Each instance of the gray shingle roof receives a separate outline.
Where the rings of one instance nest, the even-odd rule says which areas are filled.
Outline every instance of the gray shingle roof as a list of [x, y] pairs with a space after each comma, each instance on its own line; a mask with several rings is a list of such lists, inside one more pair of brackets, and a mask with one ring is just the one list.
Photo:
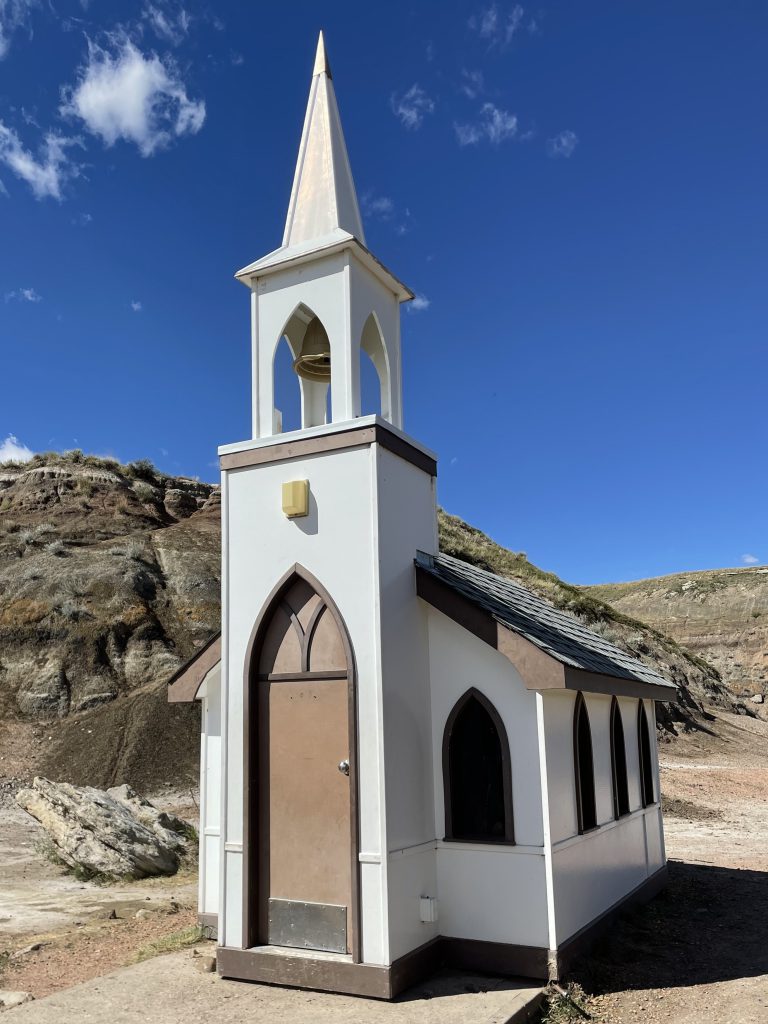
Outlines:
[[574, 668], [619, 678], [666, 686], [674, 693], [674, 686], [651, 668], [632, 658], [599, 635], [585, 627], [579, 620], [569, 613], [556, 609], [517, 583], [476, 567], [459, 559], [443, 554], [432, 556], [418, 551], [416, 564], [467, 599], [487, 611], [497, 621], [532, 643], [563, 664]]

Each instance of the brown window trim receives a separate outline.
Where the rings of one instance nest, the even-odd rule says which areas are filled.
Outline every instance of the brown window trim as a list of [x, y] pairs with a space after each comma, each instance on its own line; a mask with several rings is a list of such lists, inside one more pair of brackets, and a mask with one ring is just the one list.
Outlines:
[[[626, 741], [623, 729], [623, 721], [621, 717], [621, 712], [617, 698], [613, 696], [611, 703], [609, 722], [609, 734], [611, 761], [613, 809], [615, 821], [630, 814], [628, 786], [628, 774], [626, 758]], [[620, 734], [621, 741], [624, 745], [624, 787], [626, 802], [626, 809], [621, 810], [620, 801], [618, 769], [614, 735], [614, 724], [615, 716], [619, 716]]]
[[[578, 835], [585, 835], [599, 828], [600, 824], [597, 819], [596, 790], [594, 779], [594, 750], [592, 740], [591, 724], [588, 711], [583, 693], [579, 691], [576, 696], [573, 717], [574, 778], [576, 795], [577, 827]], [[590, 758], [593, 783], [593, 797], [595, 825], [584, 828], [584, 815], [583, 796], [581, 790], [581, 756], [578, 735], [578, 726], [581, 713], [586, 716], [587, 727], [589, 731], [590, 743]]]
[[[647, 715], [643, 700], [639, 699], [638, 704], [637, 727], [638, 751], [641, 798], [642, 807], [647, 808], [657, 803], [655, 787], [651, 741]], [[643, 747], [643, 731], [647, 740], [648, 746], [648, 759], [647, 770], [649, 777], [646, 781], [646, 770], [644, 766]], [[646, 786], [647, 781], [650, 785], [650, 799]]]
[[[485, 845], [515, 845], [510, 748], [506, 729], [496, 708], [485, 695], [472, 686], [458, 700], [449, 714], [443, 734], [442, 760], [445, 819], [445, 831], [444, 842], [473, 843]], [[476, 699], [488, 713], [497, 731], [501, 747], [505, 832], [503, 839], [487, 838], [467, 839], [453, 835], [452, 807], [449, 756], [451, 733], [457, 717], [469, 699]]]

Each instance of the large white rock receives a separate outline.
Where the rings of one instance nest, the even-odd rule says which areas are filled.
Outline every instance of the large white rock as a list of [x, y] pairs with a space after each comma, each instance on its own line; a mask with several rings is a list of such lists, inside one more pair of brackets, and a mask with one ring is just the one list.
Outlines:
[[[52, 842], [56, 853], [65, 864], [92, 874], [115, 879], [174, 874], [179, 866], [179, 858], [185, 847], [183, 837], [163, 820], [164, 816], [127, 787], [117, 787], [119, 797], [93, 787], [80, 787], [36, 777], [31, 788], [18, 791], [16, 801], [43, 826]], [[139, 820], [133, 806], [144, 818]]]
[[0, 1011], [12, 1008], [33, 1000], [34, 997], [29, 992], [12, 990], [0, 990]]

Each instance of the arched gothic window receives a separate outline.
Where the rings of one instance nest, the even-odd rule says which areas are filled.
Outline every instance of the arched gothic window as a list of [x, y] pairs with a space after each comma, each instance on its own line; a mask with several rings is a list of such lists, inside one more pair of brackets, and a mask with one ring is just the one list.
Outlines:
[[579, 835], [597, 827], [593, 757], [591, 731], [587, 709], [583, 694], [579, 692], [576, 699], [574, 714], [574, 754], [577, 819]]
[[629, 798], [626, 751], [622, 718], [620, 708], [617, 700], [614, 696], [611, 703], [610, 720], [610, 736], [613, 802], [614, 818], [617, 819], [629, 813]]
[[484, 695], [472, 688], [457, 702], [446, 723], [443, 742], [443, 772], [445, 807], [445, 839], [495, 843], [514, 843], [510, 756], [506, 731], [497, 711]]
[[644, 703], [640, 699], [638, 710], [638, 739], [640, 770], [641, 797], [643, 808], [655, 802], [651, 748], [649, 729]]

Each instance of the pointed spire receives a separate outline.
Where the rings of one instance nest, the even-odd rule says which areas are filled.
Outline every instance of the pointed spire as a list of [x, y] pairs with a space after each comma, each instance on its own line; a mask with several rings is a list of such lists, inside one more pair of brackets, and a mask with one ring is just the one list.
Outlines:
[[338, 230], [349, 233], [365, 244], [363, 229], [323, 37], [322, 31], [319, 37], [310, 92], [282, 246], [292, 246], [322, 238]]
[[313, 77], [319, 74], [326, 74], [329, 79], [332, 78], [332, 74], [326, 52], [323, 31], [321, 30], [319, 35], [313, 72]]

